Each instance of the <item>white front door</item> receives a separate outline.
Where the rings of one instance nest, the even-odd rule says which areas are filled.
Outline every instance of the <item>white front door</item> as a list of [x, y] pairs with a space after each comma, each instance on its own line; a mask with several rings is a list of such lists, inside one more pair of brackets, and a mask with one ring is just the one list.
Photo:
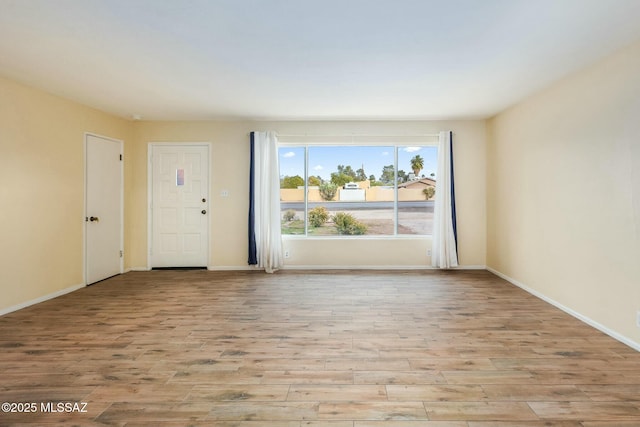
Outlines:
[[209, 144], [178, 144], [174, 145], [152, 144], [150, 149], [151, 183], [150, 194], [151, 198], [150, 209], [150, 267], [204, 267], [208, 266], [209, 236]]
[[85, 274], [86, 283], [90, 284], [118, 274], [122, 273], [123, 238], [122, 233], [122, 193], [123, 189], [122, 172], [122, 142], [87, 134], [85, 138]]

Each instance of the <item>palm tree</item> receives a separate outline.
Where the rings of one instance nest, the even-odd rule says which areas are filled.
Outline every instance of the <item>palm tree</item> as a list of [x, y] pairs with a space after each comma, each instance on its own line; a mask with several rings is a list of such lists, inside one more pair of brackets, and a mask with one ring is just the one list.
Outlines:
[[411, 167], [416, 177], [418, 176], [419, 172], [423, 169], [424, 165], [424, 160], [420, 155], [416, 155], [411, 159], [410, 164], [411, 162]]

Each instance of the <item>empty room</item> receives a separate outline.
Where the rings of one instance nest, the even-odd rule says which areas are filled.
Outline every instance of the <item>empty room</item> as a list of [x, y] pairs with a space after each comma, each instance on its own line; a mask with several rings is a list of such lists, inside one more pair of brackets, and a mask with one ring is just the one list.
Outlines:
[[0, 426], [416, 427], [638, 427], [640, 423], [640, 1], [636, 0], [193, 0], [0, 0]]

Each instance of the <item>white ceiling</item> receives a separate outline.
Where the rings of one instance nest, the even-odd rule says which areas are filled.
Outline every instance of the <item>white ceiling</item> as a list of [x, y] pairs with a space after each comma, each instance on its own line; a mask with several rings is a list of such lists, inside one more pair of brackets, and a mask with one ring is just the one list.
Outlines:
[[4, 0], [0, 0], [0, 75], [7, 77], [120, 116], [139, 115], [148, 120], [272, 119], [451, 119], [488, 117], [618, 49], [640, 39], [640, 0]]

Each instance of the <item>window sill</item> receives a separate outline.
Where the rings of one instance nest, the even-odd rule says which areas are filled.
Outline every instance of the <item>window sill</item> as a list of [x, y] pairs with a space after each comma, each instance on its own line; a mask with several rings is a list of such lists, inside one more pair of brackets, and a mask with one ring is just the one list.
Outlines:
[[366, 236], [362, 235], [358, 236], [347, 236], [343, 235], [339, 236], [316, 236], [294, 235], [282, 235], [283, 240], [431, 240], [433, 235], [378, 235]]

